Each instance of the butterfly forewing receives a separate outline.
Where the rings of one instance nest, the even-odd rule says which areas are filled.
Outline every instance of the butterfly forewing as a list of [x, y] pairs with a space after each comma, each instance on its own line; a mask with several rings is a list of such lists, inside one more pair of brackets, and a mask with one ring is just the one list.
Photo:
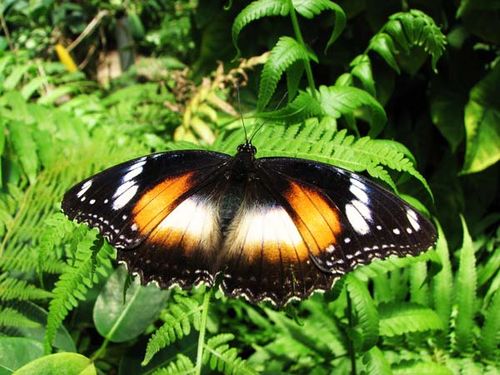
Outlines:
[[222, 168], [230, 157], [223, 154], [196, 151], [160, 153], [135, 159], [108, 169], [76, 185], [66, 193], [62, 203], [62, 208], [69, 218], [88, 224], [98, 229], [115, 248], [133, 248], [142, 242], [156, 225], [186, 197], [196, 190], [210, 176]]
[[[338, 230], [335, 234], [336, 242], [322, 248], [320, 255], [312, 254], [312, 257], [319, 267], [326, 271], [346, 273], [357, 265], [369, 263], [373, 258], [385, 258], [393, 253], [399, 256], [414, 255], [427, 249], [435, 243], [436, 233], [433, 225], [413, 208], [390, 192], [361, 176], [339, 168], [307, 160], [284, 158], [263, 158], [258, 161], [268, 175], [278, 174], [273, 180], [289, 180], [293, 183], [305, 186], [302, 190], [309, 189], [322, 198], [324, 202], [331, 206], [336, 214], [336, 218], [325, 218], [328, 223], [337, 223]], [[295, 210], [294, 218], [296, 223], [307, 222], [299, 211]], [[283, 198], [290, 203], [293, 198], [293, 194], [288, 193]], [[323, 213], [328, 211], [316, 204], [319, 211]]]

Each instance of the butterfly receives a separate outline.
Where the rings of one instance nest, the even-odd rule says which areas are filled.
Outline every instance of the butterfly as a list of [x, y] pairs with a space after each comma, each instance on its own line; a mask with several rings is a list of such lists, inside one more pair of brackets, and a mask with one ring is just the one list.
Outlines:
[[430, 221], [397, 196], [363, 176], [334, 166], [310, 160], [284, 157], [256, 158], [256, 149], [249, 140], [238, 146], [235, 156], [215, 152], [192, 150], [157, 153], [131, 160], [103, 171], [75, 185], [63, 196], [62, 209], [69, 218], [96, 227], [117, 251], [118, 261], [124, 263], [132, 273], [139, 274], [143, 283], [156, 282], [164, 289], [175, 285], [186, 288], [203, 283], [209, 286], [218, 284], [225, 294], [232, 297], [243, 297], [254, 303], [267, 300], [279, 307], [293, 299], [305, 299], [315, 291], [328, 291], [337, 279], [357, 266], [394, 254], [398, 256], [415, 255], [433, 246], [436, 240], [436, 231]]

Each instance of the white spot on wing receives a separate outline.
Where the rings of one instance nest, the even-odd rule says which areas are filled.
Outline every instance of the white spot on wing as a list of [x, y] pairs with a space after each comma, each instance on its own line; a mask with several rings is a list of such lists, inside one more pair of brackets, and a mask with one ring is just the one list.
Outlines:
[[[138, 185], [132, 185], [127, 187], [129, 188], [120, 194], [116, 200], [114, 200], [112, 208], [114, 209], [112, 210], [117, 210], [122, 208], [134, 197], [137, 192], [138, 188]], [[117, 190], [117, 191], [124, 186], [125, 184], [120, 186]], [[115, 193], [115, 197], [119, 194]]]
[[418, 217], [416, 213], [411, 209], [407, 209], [407, 217], [411, 225], [415, 230], [416, 231], [420, 230], [420, 225], [418, 221]]
[[394, 234], [399, 235], [401, 233], [399, 229], [398, 228], [394, 228], [393, 231]]
[[127, 181], [119, 186], [113, 195], [113, 198], [115, 198], [119, 196], [129, 189], [130, 188], [135, 185], [135, 182], [133, 181]]
[[122, 177], [122, 182], [126, 182], [131, 180], [135, 177], [142, 173], [143, 169], [143, 167], [140, 167], [132, 169]]
[[[350, 192], [360, 201], [365, 204], [369, 204], [370, 201], [367, 193], [361, 188], [357, 185], [355, 184], [351, 184], [349, 188]], [[355, 180], [351, 178], [351, 182], [352, 180], [356, 181]]]
[[92, 184], [92, 180], [88, 180], [90, 181], [85, 182], [82, 186], [80, 190], [77, 194], [78, 199], [79, 198], [84, 195], [86, 191], [90, 188]]
[[[351, 225], [356, 232], [362, 235], [364, 235], [370, 232], [370, 228], [367, 222], [363, 216], [357, 208], [352, 204], [348, 203], [345, 207], [347, 217]], [[352, 203], [356, 202], [360, 201], [352, 201]]]

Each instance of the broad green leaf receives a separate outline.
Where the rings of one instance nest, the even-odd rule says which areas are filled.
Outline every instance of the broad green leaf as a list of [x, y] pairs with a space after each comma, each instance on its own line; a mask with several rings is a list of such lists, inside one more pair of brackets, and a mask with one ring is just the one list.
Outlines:
[[44, 355], [43, 346], [41, 342], [31, 339], [20, 337], [0, 337], [0, 375], [6, 375], [11, 373], [26, 364]]
[[160, 290], [156, 285], [141, 286], [139, 280], [135, 279], [126, 292], [126, 299], [124, 304], [123, 297], [123, 289], [127, 273], [123, 267], [119, 267], [110, 277], [97, 299], [93, 313], [94, 322], [97, 330], [104, 337], [113, 342], [124, 342], [132, 339], [140, 335], [148, 325], [156, 319], [164, 304], [168, 295], [166, 291]]
[[455, 332], [454, 349], [458, 352], [470, 352], [472, 348], [474, 333], [474, 320], [476, 309], [476, 286], [477, 282], [476, 269], [476, 262], [473, 244], [464, 218], [462, 216], [463, 241], [460, 253], [459, 267], [454, 286], [455, 296], [454, 301], [457, 311], [457, 315], [455, 321]]
[[338, 118], [342, 115], [351, 114], [356, 114], [360, 108], [364, 107], [368, 108], [369, 116], [368, 120], [371, 126], [369, 136], [376, 137], [382, 131], [387, 119], [385, 112], [383, 108], [378, 101], [365, 91], [354, 87], [321, 86], [319, 90], [320, 94], [320, 102], [324, 113], [334, 118]]
[[24, 172], [32, 185], [35, 181], [39, 164], [36, 144], [34, 141], [30, 126], [22, 122], [17, 121], [9, 123], [10, 140], [15, 153], [20, 162]]
[[481, 171], [496, 163], [500, 158], [500, 64], [497, 64], [494, 69], [471, 90], [470, 99], [465, 109], [466, 149], [465, 159], [462, 173], [473, 173]]
[[288, 69], [296, 62], [301, 60], [304, 61], [309, 59], [309, 55], [308, 51], [304, 49], [302, 45], [290, 37], [283, 36], [278, 41], [271, 51], [270, 55], [263, 68], [260, 81], [257, 107], [259, 111], [265, 108], [275, 91], [279, 80], [284, 72]]
[[53, 375], [57, 374], [72, 375], [96, 375], [97, 373], [93, 363], [91, 360], [82, 355], [74, 353], [58, 353], [39, 358], [27, 364], [14, 372], [14, 375]]
[[452, 152], [454, 152], [462, 141], [464, 137], [464, 108], [466, 101], [460, 93], [447, 87], [437, 82], [431, 89], [430, 112], [433, 124], [437, 127], [440, 132], [446, 139], [450, 145]]
[[373, 300], [366, 285], [358, 279], [352, 274], [348, 274], [346, 280], [346, 287], [354, 310], [358, 319], [358, 324], [356, 328], [361, 335], [361, 347], [366, 351], [375, 345], [377, 341], [379, 333], [379, 316]]
[[378, 309], [380, 320], [380, 335], [389, 337], [417, 332], [424, 332], [430, 330], [443, 330], [443, 323], [435, 311], [427, 307], [414, 303], [407, 303], [395, 302], [393, 303], [381, 304]]
[[289, 12], [289, 5], [288, 1], [278, 0], [257, 0], [252, 2], [239, 13], [235, 19], [232, 26], [232, 38], [233, 44], [237, 51], [236, 59], [242, 54], [237, 44], [238, 36], [242, 29], [250, 23], [261, 18], [268, 16], [286, 16]]
[[390, 365], [386, 358], [385, 358], [383, 353], [377, 346], [373, 346], [363, 357], [363, 361], [366, 365], [366, 369], [368, 374], [373, 375], [391, 375], [392, 373]]
[[346, 15], [342, 8], [331, 0], [292, 0], [294, 9], [305, 18], [311, 19], [318, 15], [325, 10], [329, 10], [334, 12], [335, 18], [334, 28], [325, 48], [325, 53], [331, 45], [335, 42], [345, 28], [346, 20]]

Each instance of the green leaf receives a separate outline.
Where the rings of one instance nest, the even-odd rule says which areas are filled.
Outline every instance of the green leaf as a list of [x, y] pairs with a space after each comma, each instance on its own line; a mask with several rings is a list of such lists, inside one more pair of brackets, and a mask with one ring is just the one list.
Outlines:
[[126, 302], [123, 304], [123, 288], [127, 274], [126, 270], [122, 266], [111, 275], [96, 301], [93, 313], [94, 323], [98, 332], [104, 337], [113, 342], [124, 342], [132, 339], [140, 335], [145, 329], [149, 325], [156, 319], [166, 300], [168, 292], [160, 290], [156, 285], [141, 286], [139, 280], [136, 279], [128, 289], [126, 295]]
[[318, 15], [325, 10], [330, 10], [334, 12], [335, 19], [334, 28], [325, 48], [325, 54], [328, 49], [337, 39], [345, 28], [346, 22], [346, 15], [341, 7], [332, 1], [328, 0], [292, 0], [293, 6], [297, 12], [306, 18], [311, 19]]
[[373, 375], [391, 375], [392, 373], [391, 368], [389, 363], [382, 352], [377, 346], [373, 346], [370, 350], [366, 352], [363, 357], [363, 361], [366, 365], [366, 370], [368, 374]]
[[369, 122], [371, 126], [369, 136], [376, 137], [382, 130], [387, 120], [385, 112], [383, 108], [378, 101], [365, 91], [354, 87], [333, 86], [327, 87], [322, 85], [319, 90], [320, 94], [320, 102], [324, 113], [334, 118], [338, 118], [342, 115], [351, 114], [355, 114], [358, 109], [365, 106], [369, 111]]
[[358, 279], [352, 273], [346, 276], [346, 285], [347, 291], [352, 302], [352, 305], [358, 319], [358, 325], [362, 341], [362, 349], [365, 351], [369, 349], [375, 345], [377, 341], [379, 333], [379, 316], [373, 300], [365, 284]]
[[27, 64], [22, 64], [24, 65], [19, 65], [15, 66], [11, 73], [3, 82], [3, 88], [6, 90], [13, 90], [19, 83], [24, 75], [31, 67], [31, 65]]
[[470, 94], [470, 99], [465, 108], [466, 150], [464, 165], [462, 172], [464, 174], [482, 171], [500, 160], [500, 64], [497, 64], [489, 74], [473, 87]]
[[395, 302], [380, 305], [378, 310], [380, 319], [380, 335], [389, 337], [412, 333], [413, 332], [424, 332], [430, 330], [443, 330], [443, 323], [435, 311], [427, 307], [413, 303], [407, 303]]
[[257, 110], [262, 110], [268, 103], [277, 87], [277, 84], [284, 72], [292, 66], [296, 62], [300, 60], [305, 61], [309, 59], [309, 53], [302, 45], [290, 37], [283, 36], [278, 41], [271, 51], [270, 55], [263, 68], [259, 86], [259, 92], [257, 106]]
[[232, 26], [232, 38], [233, 44], [237, 51], [236, 59], [242, 54], [237, 44], [238, 36], [242, 29], [250, 23], [261, 18], [268, 16], [286, 16], [289, 12], [289, 6], [288, 1], [276, 0], [258, 0], [252, 2], [239, 13], [235, 19]]
[[472, 348], [475, 324], [474, 319], [476, 308], [476, 285], [477, 281], [474, 249], [472, 241], [468, 231], [466, 223], [462, 216], [463, 242], [460, 252], [459, 268], [456, 277], [454, 291], [455, 289], [455, 303], [457, 310], [457, 314], [455, 322], [455, 339], [453, 345], [456, 352], [463, 353], [470, 352]]
[[227, 343], [235, 338], [233, 334], [220, 334], [210, 338], [205, 345], [205, 349], [203, 353], [203, 363], [212, 369], [224, 374], [229, 375], [235, 374], [250, 375], [256, 374], [256, 372], [242, 359], [238, 357], [238, 353], [236, 349], [229, 346]]
[[15, 153], [19, 160], [24, 172], [32, 185], [35, 181], [39, 164], [36, 145], [33, 138], [31, 129], [27, 124], [16, 121], [9, 124], [10, 141]]
[[64, 373], [64, 375], [96, 375], [97, 373], [92, 361], [82, 355], [74, 353], [58, 353], [35, 359], [37, 360], [31, 362], [14, 372], [14, 375], [51, 375]]
[[0, 374], [7, 374], [16, 370], [26, 364], [44, 355], [43, 346], [41, 342], [31, 339], [19, 337], [0, 337]]
[[400, 70], [394, 54], [396, 50], [393, 40], [387, 33], [379, 32], [371, 39], [369, 45], [368, 49], [372, 50], [379, 54], [386, 62], [387, 64], [399, 74], [400, 74]]
[[452, 152], [454, 152], [462, 141], [464, 137], [464, 107], [466, 103], [461, 93], [437, 82], [431, 89], [430, 112], [433, 124], [437, 127], [440, 132], [446, 139], [450, 145]]
[[360, 55], [353, 59], [350, 65], [351, 71], [352, 76], [358, 78], [361, 83], [364, 90], [374, 97], [376, 96], [375, 82], [373, 78], [372, 71], [371, 63], [368, 55]]

